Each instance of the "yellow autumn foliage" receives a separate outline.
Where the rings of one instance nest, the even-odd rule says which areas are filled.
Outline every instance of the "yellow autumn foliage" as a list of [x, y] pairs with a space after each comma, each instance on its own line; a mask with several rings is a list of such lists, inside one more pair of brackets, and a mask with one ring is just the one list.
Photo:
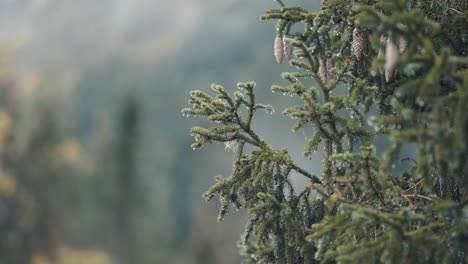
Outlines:
[[80, 162], [82, 158], [82, 148], [80, 144], [74, 139], [68, 139], [64, 140], [64, 142], [60, 145], [59, 150], [59, 154], [62, 159], [67, 163], [72, 164], [76, 164]]
[[105, 251], [100, 249], [79, 249], [73, 248], [65, 245], [58, 248], [57, 259], [54, 261], [50, 260], [48, 257], [40, 252], [36, 252], [32, 257], [31, 264], [85, 264], [111, 264], [111, 258], [109, 254]]
[[15, 178], [11, 175], [8, 173], [1, 170], [0, 171], [0, 197], [3, 197], [8, 198], [12, 197], [15, 192], [17, 187]]

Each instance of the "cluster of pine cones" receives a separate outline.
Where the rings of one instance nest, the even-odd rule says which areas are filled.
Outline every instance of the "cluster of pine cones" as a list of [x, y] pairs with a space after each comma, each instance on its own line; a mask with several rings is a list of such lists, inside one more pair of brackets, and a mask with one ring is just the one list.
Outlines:
[[[396, 65], [398, 61], [399, 55], [405, 51], [407, 47], [407, 42], [403, 37], [399, 37], [396, 43], [392, 40], [384, 35], [382, 35], [380, 39], [382, 44], [386, 45], [385, 52], [385, 66], [384, 64], [385, 78], [386, 82], [390, 82], [393, 78]], [[277, 63], [281, 65], [284, 55], [288, 61], [292, 59], [292, 46], [285, 41], [289, 36], [276, 36], [274, 43], [274, 55]], [[364, 34], [360, 28], [356, 27], [353, 31], [352, 45], [353, 53], [358, 61], [362, 60], [364, 56]], [[323, 81], [327, 82], [332, 78], [331, 73], [331, 69], [334, 67], [332, 58], [319, 59], [319, 74]], [[382, 48], [379, 52], [379, 57], [383, 55], [384, 50]]]
[[[398, 61], [399, 55], [405, 51], [407, 47], [407, 41], [403, 37], [399, 37], [396, 44], [391, 38], [381, 34], [380, 41], [381, 43], [386, 46], [385, 51], [385, 63], [384, 67], [385, 75], [385, 79], [387, 83], [393, 79], [395, 68]], [[355, 56], [358, 61], [362, 60], [364, 53], [364, 39], [362, 30], [357, 27], [353, 29], [353, 39], [352, 46], [353, 52]], [[378, 56], [383, 56], [384, 49], [380, 49]]]
[[274, 54], [277, 64], [281, 64], [283, 60], [283, 53], [285, 57], [286, 57], [288, 61], [291, 60], [292, 56], [292, 46], [285, 41], [288, 37], [289, 36], [278, 36], [275, 38], [274, 45]]

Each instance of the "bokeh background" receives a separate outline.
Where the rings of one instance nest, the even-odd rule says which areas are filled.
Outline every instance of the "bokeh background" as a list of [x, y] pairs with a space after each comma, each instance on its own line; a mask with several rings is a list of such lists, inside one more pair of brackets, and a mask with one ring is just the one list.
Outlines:
[[[277, 148], [289, 148], [292, 156], [316, 173], [320, 157], [305, 161], [301, 153], [305, 141], [309, 136], [306, 131], [295, 134], [289, 133], [293, 122], [280, 114], [282, 108], [295, 100], [270, 92], [270, 85], [284, 83], [279, 76], [288, 66], [275, 64], [272, 49], [276, 25], [271, 21], [260, 21], [259, 17], [265, 9], [278, 6], [274, 0], [0, 0], [0, 263], [66, 264], [155, 263], [239, 263], [237, 242], [247, 220], [245, 212], [231, 212], [221, 224], [216, 221], [218, 202], [205, 203], [201, 195], [213, 182], [213, 176], [230, 174], [232, 155], [220, 144], [195, 151], [191, 149], [190, 126], [208, 123], [183, 117], [180, 110], [186, 106], [190, 90], [197, 89], [208, 91], [211, 83], [218, 83], [233, 91], [238, 81], [257, 81], [258, 101], [273, 104], [277, 111], [272, 115], [260, 115], [255, 119], [256, 129]], [[292, 1], [312, 9], [318, 8], [318, 1]]]

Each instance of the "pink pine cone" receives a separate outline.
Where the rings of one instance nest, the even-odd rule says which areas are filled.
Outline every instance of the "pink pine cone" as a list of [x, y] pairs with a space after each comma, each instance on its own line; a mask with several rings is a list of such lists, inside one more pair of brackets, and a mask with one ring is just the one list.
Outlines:
[[277, 63], [280, 64], [282, 63], [283, 55], [283, 42], [282, 38], [277, 36], [275, 39], [274, 44], [274, 55]]
[[[386, 45], [387, 41], [387, 36], [386, 36], [382, 34], [380, 38], [380, 40], [381, 46]], [[378, 53], [378, 57], [382, 57], [384, 53], [385, 49], [384, 48], [380, 48]]]
[[386, 82], [390, 82], [393, 79], [394, 73], [395, 68], [398, 61], [399, 55], [399, 49], [397, 45], [389, 38], [387, 41], [384, 70], [385, 70], [385, 76]]
[[292, 52], [293, 50], [291, 45], [285, 42], [285, 39], [289, 37], [288, 36], [284, 36], [283, 39], [283, 48], [284, 54], [287, 60], [290, 61], [292, 57]]
[[398, 40], [398, 45], [400, 54], [406, 51], [407, 47], [407, 43], [408, 44], [405, 38], [403, 37], [399, 37]]
[[363, 58], [364, 40], [363, 34], [362, 30], [356, 27], [353, 31], [353, 40], [352, 44], [353, 52], [357, 60], [359, 61]]
[[334, 63], [332, 58], [327, 58], [326, 61], [326, 69], [327, 81], [331, 80], [333, 78], [332, 74], [332, 70], [334, 66]]
[[326, 60], [324, 59], [320, 59], [319, 62], [319, 75], [320, 77], [325, 83], [328, 82], [328, 78], [327, 69]]

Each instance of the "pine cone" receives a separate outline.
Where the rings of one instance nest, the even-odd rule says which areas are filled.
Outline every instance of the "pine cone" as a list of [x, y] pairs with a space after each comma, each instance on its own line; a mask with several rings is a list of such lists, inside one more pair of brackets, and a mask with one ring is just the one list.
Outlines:
[[319, 74], [324, 83], [326, 83], [328, 82], [328, 78], [326, 60], [324, 59], [320, 59], [319, 62]]
[[[383, 34], [382, 34], [380, 38], [380, 40], [381, 46], [386, 45], [387, 41], [387, 36]], [[384, 54], [385, 49], [384, 48], [380, 48], [378, 53], [378, 57], [382, 57]]]
[[358, 61], [360, 61], [363, 57], [364, 42], [363, 33], [360, 29], [356, 27], [353, 31], [353, 40], [352, 44], [353, 52]]
[[400, 54], [404, 52], [406, 50], [407, 46], [407, 42], [405, 38], [403, 37], [399, 37], [398, 40], [398, 46]]
[[392, 80], [394, 73], [395, 68], [398, 61], [399, 55], [399, 49], [397, 45], [390, 39], [387, 40], [386, 52], [384, 69], [385, 71], [385, 76], [386, 82], [390, 82]]
[[280, 64], [282, 63], [283, 55], [283, 41], [281, 37], [277, 36], [275, 39], [274, 44], [274, 55], [277, 63]]
[[332, 74], [332, 70], [334, 66], [334, 63], [332, 58], [327, 58], [326, 61], [326, 77], [327, 81], [331, 80], [333, 78]]
[[285, 39], [290, 37], [286, 36], [284, 36], [283, 39], [283, 48], [284, 54], [287, 60], [290, 61], [292, 57], [292, 52], [293, 50], [291, 45], [285, 42]]

